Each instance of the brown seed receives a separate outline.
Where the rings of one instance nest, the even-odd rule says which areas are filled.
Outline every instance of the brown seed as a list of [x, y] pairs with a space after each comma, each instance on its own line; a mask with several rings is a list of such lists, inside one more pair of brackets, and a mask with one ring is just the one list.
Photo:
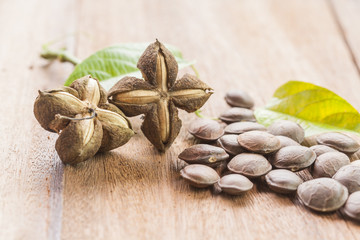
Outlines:
[[350, 194], [351, 193], [358, 191], [360, 191], [360, 167], [355, 164], [349, 164], [351, 165], [347, 165], [340, 168], [333, 177], [333, 178], [341, 183], [345, 186], [346, 186]]
[[187, 166], [180, 171], [180, 175], [186, 180], [188, 181], [190, 185], [195, 186], [193, 187], [204, 188], [210, 186], [217, 182], [220, 178], [216, 171], [210, 167], [204, 165], [198, 164], [193, 164]]
[[242, 121], [256, 121], [253, 111], [249, 109], [243, 108], [233, 107], [222, 113], [219, 118], [223, 121], [229, 123], [237, 122]]
[[288, 146], [300, 146], [300, 144], [292, 139], [288, 137], [284, 136], [276, 136], [280, 141], [281, 148]]
[[304, 205], [316, 211], [325, 212], [329, 212], [334, 211], [338, 209], [344, 205], [348, 197], [348, 190], [342, 184], [335, 180], [330, 178], [318, 178], [316, 179], [307, 181], [299, 185], [297, 192], [299, 198]]
[[277, 138], [273, 135], [263, 131], [250, 131], [240, 134], [238, 137], [238, 141], [240, 145], [241, 146], [250, 151], [263, 154], [271, 153], [276, 151], [280, 149], [281, 145], [279, 139]]
[[284, 169], [274, 169], [276, 170], [271, 170], [269, 173], [265, 175], [265, 179], [270, 189], [274, 191], [274, 192], [286, 194], [288, 193], [295, 192], [300, 184], [304, 181], [298, 176], [294, 173], [288, 170]]
[[317, 157], [314, 163], [312, 170], [312, 174], [314, 178], [324, 177], [328, 177], [330, 178], [342, 167], [346, 165], [350, 164], [350, 160], [348, 156], [343, 153], [339, 152], [327, 152]]
[[245, 92], [241, 90], [232, 90], [228, 92], [227, 91], [225, 98], [226, 101], [230, 106], [235, 107], [252, 108], [254, 105], [254, 100]]
[[187, 148], [179, 154], [178, 158], [188, 163], [189, 164], [203, 164], [211, 166], [215, 166], [219, 164], [220, 162], [225, 160], [229, 158], [229, 156], [225, 151], [225, 150], [219, 147], [214, 146], [206, 144], [197, 144]]
[[326, 133], [323, 133], [317, 136], [316, 140], [318, 144], [326, 145], [336, 149], [342, 152], [349, 153], [353, 153], [359, 150], [360, 149], [360, 145], [352, 138], [344, 134], [337, 132], [330, 132]]
[[329, 152], [338, 152], [337, 150], [325, 145], [314, 145], [309, 148], [312, 149], [315, 153], [317, 157], [318, 157], [323, 154]]
[[244, 148], [242, 148], [238, 142], [237, 137], [238, 139], [238, 135], [232, 134], [227, 134], [229, 135], [225, 135], [218, 139], [217, 144], [221, 147], [227, 152], [232, 155], [236, 155], [242, 153], [246, 151]]
[[216, 140], [221, 137], [224, 133], [224, 130], [222, 126], [217, 121], [209, 119], [197, 119], [191, 123], [188, 129], [189, 132], [197, 138], [202, 139], [200, 140], [212, 141]]
[[351, 161], [351, 165], [359, 166], [360, 168], [360, 160], [356, 160], [352, 162]]
[[243, 121], [245, 122], [238, 122], [232, 123], [225, 127], [225, 134], [240, 134], [246, 132], [255, 130], [262, 131], [266, 131], [266, 130], [265, 126], [255, 122], [249, 122]]
[[222, 177], [221, 178], [218, 183], [223, 192], [227, 193], [231, 195], [239, 195], [243, 193], [252, 189], [253, 185], [253, 183], [246, 177], [242, 175], [238, 174], [229, 174]]
[[358, 221], [360, 221], [360, 190], [349, 195], [348, 199], [342, 209], [342, 213], [346, 214], [345, 215], [353, 220]]
[[304, 137], [305, 133], [303, 128], [298, 124], [292, 121], [286, 120], [279, 120], [277, 121], [276, 121], [268, 127], [268, 132], [272, 134], [277, 136], [279, 135], [288, 137], [299, 143], [301, 143], [304, 139]]
[[244, 175], [250, 178], [258, 177], [266, 174], [272, 169], [271, 165], [265, 157], [259, 154], [251, 153], [243, 153], [236, 155], [228, 164], [228, 168], [230, 171]]
[[283, 148], [282, 148], [271, 157], [271, 163], [277, 168], [290, 169], [288, 170], [294, 171], [298, 171], [305, 168], [310, 166], [315, 160], [316, 156], [314, 152], [310, 149], [306, 147], [302, 146], [288, 146]]

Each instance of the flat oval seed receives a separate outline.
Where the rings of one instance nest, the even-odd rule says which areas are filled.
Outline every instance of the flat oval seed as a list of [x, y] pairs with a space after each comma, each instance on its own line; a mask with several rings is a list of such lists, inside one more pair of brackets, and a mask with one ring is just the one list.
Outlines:
[[222, 190], [222, 191], [231, 195], [239, 195], [243, 193], [252, 189], [253, 185], [253, 183], [246, 177], [242, 175], [238, 174], [231, 174], [223, 176], [219, 181], [218, 184]]
[[360, 160], [356, 160], [352, 162], [351, 161], [351, 165], [359, 166], [360, 168]]
[[305, 134], [304, 130], [300, 125], [295, 122], [287, 120], [280, 120], [276, 121], [268, 127], [268, 132], [272, 134], [277, 136], [279, 135], [288, 137], [299, 143], [302, 143], [304, 139]]
[[223, 121], [229, 123], [243, 121], [256, 121], [253, 111], [249, 109], [243, 108], [233, 107], [221, 114], [219, 118]]
[[213, 146], [206, 144], [197, 144], [185, 149], [184, 151], [179, 154], [178, 158], [188, 163], [189, 164], [203, 164], [211, 166], [214, 166], [225, 160], [229, 158], [229, 156], [225, 151], [225, 150], [219, 147]]
[[242, 153], [238, 155], [237, 155], [229, 162], [227, 167], [230, 171], [244, 175], [250, 178], [257, 177], [267, 174], [272, 168], [271, 164], [268, 161], [265, 157], [259, 154], [251, 153]]
[[347, 165], [340, 168], [333, 177], [333, 178], [341, 183], [345, 186], [346, 186], [350, 194], [351, 193], [358, 191], [360, 191], [360, 167], [355, 164], [349, 164], [351, 165]]
[[334, 211], [338, 209], [344, 205], [348, 197], [348, 191], [345, 186], [333, 179], [329, 178], [317, 178], [319, 179], [310, 180], [299, 185], [297, 192], [299, 198], [304, 205], [316, 211], [325, 212], [329, 212]]
[[346, 165], [350, 164], [350, 160], [348, 156], [346, 154], [339, 152], [327, 152], [317, 157], [314, 163], [312, 170], [312, 174], [314, 178], [324, 177], [328, 177], [330, 178], [342, 167]]
[[294, 173], [288, 170], [282, 169], [274, 169], [276, 170], [271, 170], [269, 173], [265, 175], [265, 180], [267, 183], [270, 189], [274, 191], [274, 192], [286, 194], [288, 193], [295, 192], [300, 184], [304, 181], [298, 176]]
[[309, 148], [312, 149], [315, 153], [317, 157], [318, 157], [323, 154], [329, 152], [338, 152], [337, 150], [328, 146], [324, 145], [314, 145]]
[[241, 147], [237, 140], [238, 136], [239, 135], [232, 134], [228, 134], [230, 135], [225, 135], [218, 139], [217, 144], [222, 148], [228, 153], [232, 155], [236, 155], [242, 153], [246, 151], [245, 149]]
[[316, 154], [310, 149], [306, 147], [302, 146], [288, 146], [283, 148], [282, 148], [271, 157], [271, 163], [277, 168], [281, 168], [288, 169], [292, 171], [298, 171], [305, 168], [310, 166], [315, 160], [316, 158]]
[[284, 136], [276, 136], [276, 138], [278, 138], [280, 142], [281, 148], [288, 146], [300, 146], [300, 144], [292, 139], [288, 137]]
[[197, 138], [208, 141], [214, 141], [221, 137], [224, 133], [224, 130], [222, 126], [217, 121], [209, 119], [197, 119], [191, 123], [188, 129], [189, 132]]
[[254, 122], [249, 122], [243, 121], [245, 122], [238, 122], [232, 123], [225, 127], [225, 134], [240, 134], [246, 132], [255, 130], [262, 131], [266, 131], [266, 127], [258, 123]]
[[197, 164], [193, 164], [187, 166], [180, 171], [180, 175], [186, 180], [188, 181], [190, 185], [195, 186], [193, 187], [204, 188], [210, 186], [217, 182], [220, 178], [216, 171], [210, 167], [203, 165]]
[[360, 145], [352, 138], [344, 134], [337, 132], [330, 132], [326, 133], [323, 133], [317, 136], [316, 140], [318, 144], [326, 145], [336, 149], [342, 152], [349, 153], [353, 153], [359, 150], [360, 149]]
[[351, 194], [350, 195], [347, 201], [342, 209], [342, 212], [347, 216], [352, 219], [356, 221], [360, 221], [360, 191], [358, 191]]
[[232, 90], [228, 92], [227, 91], [225, 98], [225, 100], [230, 106], [235, 107], [252, 108], [254, 105], [254, 101], [246, 92], [239, 90]]
[[273, 135], [263, 131], [250, 131], [239, 135], [238, 138], [239, 145], [250, 151], [263, 154], [274, 152], [280, 149], [281, 145], [279, 139], [277, 138]]

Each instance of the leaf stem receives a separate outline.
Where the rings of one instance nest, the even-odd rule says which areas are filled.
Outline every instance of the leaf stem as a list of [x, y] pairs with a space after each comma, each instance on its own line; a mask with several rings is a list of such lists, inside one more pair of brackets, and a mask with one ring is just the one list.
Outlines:
[[195, 74], [197, 78], [201, 78], [200, 77], [199, 73], [193, 64], [189, 67], [191, 67]]
[[220, 119], [213, 117], [211, 117], [207, 116], [202, 114], [201, 112], [203, 112], [199, 109], [194, 112], [195, 113], [197, 117], [205, 119], [218, 120]]
[[51, 60], [53, 59], [57, 59], [61, 62], [69, 62], [73, 64], [75, 66], [81, 62], [82, 61], [68, 51], [64, 49], [61, 49], [57, 50], [49, 48], [49, 45], [51, 44], [45, 44], [42, 46], [42, 50], [40, 55], [42, 58]]

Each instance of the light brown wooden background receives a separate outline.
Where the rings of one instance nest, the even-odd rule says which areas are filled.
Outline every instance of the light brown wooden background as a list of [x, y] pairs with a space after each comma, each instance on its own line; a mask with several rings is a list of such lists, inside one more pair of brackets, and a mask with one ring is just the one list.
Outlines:
[[79, 1], [71, 0], [1, 0], [0, 5], [0, 130], [1, 134], [0, 147], [0, 239], [348, 239], [360, 239], [360, 225], [344, 220], [337, 213], [321, 215], [306, 210], [297, 202], [268, 191], [265, 187], [258, 187], [242, 197], [214, 196], [207, 190], [195, 190], [190, 188], [179, 178], [178, 171], [182, 165], [176, 157], [186, 147], [194, 143], [194, 139], [187, 133], [186, 128], [195, 115], [182, 112], [183, 130], [167, 154], [160, 155], [145, 139], [139, 128], [141, 121], [137, 118], [133, 119], [137, 135], [125, 146], [109, 153], [100, 155], [76, 167], [64, 166], [54, 150], [56, 135], [43, 130], [35, 120], [32, 110], [37, 90], [56, 87], [62, 84], [72, 70], [72, 65], [55, 62], [50, 64], [38, 57], [42, 44], [66, 34], [73, 34], [60, 43], [82, 59], [99, 49], [119, 42], [142, 42], [158, 40], [180, 47], [186, 59], [195, 59], [201, 78], [214, 88], [216, 92], [204, 107], [204, 113], [215, 116], [228, 107], [222, 99], [226, 91], [232, 88], [247, 90], [256, 100], [257, 107], [263, 105], [279, 85], [291, 79], [309, 81], [327, 87], [344, 97], [360, 110], [360, 2], [356, 0], [313, 1], [289, 0], [254, 1], [228, 0], [156, 0], [152, 1], [126, 0]]

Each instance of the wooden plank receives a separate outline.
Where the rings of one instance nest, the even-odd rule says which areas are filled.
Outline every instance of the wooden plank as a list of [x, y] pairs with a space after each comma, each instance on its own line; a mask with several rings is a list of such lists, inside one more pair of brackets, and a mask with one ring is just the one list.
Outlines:
[[346, 43], [351, 56], [353, 62], [357, 67], [360, 76], [360, 30], [359, 26], [360, 18], [360, 2], [355, 0], [348, 0], [344, 1], [336, 0], [330, 0], [330, 6], [337, 21], [340, 31], [343, 36], [344, 40]]
[[[14, 1], [0, 1], [0, 77], [2, 85], [0, 89], [1, 103], [0, 113], [1, 119], [0, 130], [1, 134], [0, 155], [1, 162], [0, 167], [0, 239], [59, 239], [61, 226], [61, 199], [63, 167], [54, 149], [56, 135], [43, 131], [36, 121], [33, 115], [33, 103], [37, 94], [37, 90], [57, 86], [63, 82], [65, 77], [71, 72], [72, 66], [59, 64], [47, 65], [45, 61], [40, 61], [38, 56], [42, 44], [71, 31], [75, 21], [72, 8], [75, 4], [71, 1], [62, 1], [60, 5], [54, 1], [37, 0], [31, 1]], [[67, 43], [71, 47], [74, 40]]]
[[[204, 109], [206, 114], [215, 116], [228, 106], [221, 100], [228, 88], [242, 88], [255, 97], [257, 105], [261, 106], [271, 95], [277, 86], [292, 78], [317, 83], [334, 90], [359, 108], [360, 96], [356, 93], [360, 86], [359, 76], [326, 1], [261, 1], [122, 1], [108, 0], [105, 4], [101, 2], [83, 2], [79, 9], [80, 18], [79, 29], [91, 30], [93, 34], [92, 42], [88, 37], [80, 36], [78, 52], [81, 58], [102, 47], [118, 42], [151, 41], [157, 38], [164, 42], [173, 44], [181, 48], [188, 59], [196, 59], [201, 78], [215, 88], [216, 92]], [[358, 239], [360, 230], [356, 224], [342, 220], [338, 214], [319, 215], [305, 209], [296, 201], [271, 193], [262, 185], [242, 197], [214, 196], [207, 190], [195, 190], [187, 186], [179, 177], [178, 172], [182, 165], [177, 159], [177, 155], [187, 146], [193, 144], [194, 140], [186, 131], [186, 127], [196, 116], [180, 112], [185, 125], [171, 149], [165, 154], [159, 154], [145, 139], [139, 129], [140, 121], [137, 117], [133, 121], [138, 134], [125, 146], [109, 153], [97, 156], [93, 159], [76, 167], [66, 166], [64, 170], [65, 177], [63, 199], [62, 238], [67, 239], [71, 238], [118, 239], [264, 239]]]

